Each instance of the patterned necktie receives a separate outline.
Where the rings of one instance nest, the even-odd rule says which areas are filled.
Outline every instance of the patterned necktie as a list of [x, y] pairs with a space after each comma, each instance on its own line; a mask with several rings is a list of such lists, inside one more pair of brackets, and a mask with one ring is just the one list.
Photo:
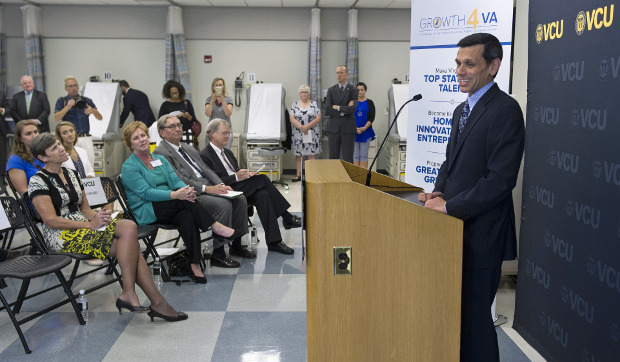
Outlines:
[[195, 165], [188, 155], [183, 149], [182, 147], [179, 147], [179, 151], [180, 153], [189, 165], [195, 169], [202, 177], [208, 180], [208, 181], [211, 185], [215, 185], [215, 184], [208, 176], [208, 175]]
[[26, 95], [26, 101], [27, 113], [29, 113], [31, 101], [32, 93], [30, 93]]
[[462, 132], [463, 129], [467, 121], [468, 115], [469, 117], [470, 109], [469, 104], [467, 100], [466, 100], [463, 107], [459, 121], [459, 133]]
[[228, 160], [225, 155], [224, 150], [222, 150], [221, 153], [222, 157], [226, 163], [227, 165], [234, 174], [235, 172], [235, 170], [231, 163]]

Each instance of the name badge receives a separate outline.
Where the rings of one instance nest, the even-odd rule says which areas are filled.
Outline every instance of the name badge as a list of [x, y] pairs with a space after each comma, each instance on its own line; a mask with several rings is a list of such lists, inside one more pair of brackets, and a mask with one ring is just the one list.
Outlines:
[[161, 160], [157, 159], [154, 160], [150, 162], [153, 167], [163, 166], [162, 165], [162, 164]]

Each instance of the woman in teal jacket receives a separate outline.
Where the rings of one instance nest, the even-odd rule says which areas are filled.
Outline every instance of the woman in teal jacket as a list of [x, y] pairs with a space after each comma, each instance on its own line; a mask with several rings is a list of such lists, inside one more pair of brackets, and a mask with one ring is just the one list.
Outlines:
[[196, 196], [195, 190], [180, 180], [164, 156], [150, 154], [148, 128], [141, 122], [137, 121], [128, 125], [124, 131], [124, 142], [133, 152], [124, 163], [122, 169], [122, 181], [126, 190], [127, 200], [136, 217], [137, 224], [142, 225], [158, 222], [176, 225], [189, 253], [191, 267], [194, 274], [194, 278], [197, 283], [207, 283], [200, 265], [200, 230], [205, 231], [211, 226], [213, 232], [225, 237], [229, 237], [234, 233], [234, 229], [229, 228], [215, 220], [199, 203], [195, 202]]

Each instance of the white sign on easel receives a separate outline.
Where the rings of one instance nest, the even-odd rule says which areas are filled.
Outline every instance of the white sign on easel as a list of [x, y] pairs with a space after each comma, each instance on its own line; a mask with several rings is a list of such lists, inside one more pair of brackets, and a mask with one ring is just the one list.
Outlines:
[[84, 187], [84, 191], [86, 195], [89, 205], [101, 205], [107, 203], [107, 198], [104, 191], [99, 177], [82, 179]]

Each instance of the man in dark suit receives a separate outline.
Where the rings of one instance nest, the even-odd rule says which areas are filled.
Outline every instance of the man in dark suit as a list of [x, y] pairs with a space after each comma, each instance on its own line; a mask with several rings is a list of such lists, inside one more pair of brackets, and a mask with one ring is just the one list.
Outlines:
[[50, 106], [46, 93], [34, 89], [35, 85], [32, 77], [28, 75], [24, 75], [21, 79], [21, 84], [24, 90], [14, 94], [12, 98], [14, 105], [14, 109], [12, 109], [12, 117], [15, 122], [16, 123], [22, 120], [32, 119], [39, 123], [39, 128], [40, 132], [50, 132], [49, 124]]
[[342, 152], [342, 159], [353, 164], [353, 159], [355, 136], [357, 129], [354, 111], [355, 112], [357, 108], [358, 98], [358, 91], [356, 87], [348, 83], [348, 71], [345, 65], [337, 66], [337, 79], [338, 83], [328, 89], [325, 104], [326, 114], [330, 117], [326, 129], [328, 135], [329, 155], [329, 159], [339, 159]]
[[232, 152], [226, 148], [231, 133], [227, 121], [220, 119], [214, 119], [207, 124], [206, 131], [207, 137], [211, 142], [199, 153], [203, 160], [209, 167], [215, 171], [222, 180], [236, 191], [242, 191], [250, 203], [256, 206], [258, 214], [265, 231], [265, 237], [267, 242], [268, 250], [286, 254], [293, 254], [294, 250], [286, 245], [282, 240], [277, 218], [282, 215], [284, 228], [288, 229], [301, 226], [301, 219], [294, 216], [286, 210], [291, 206], [272, 183], [266, 175], [258, 175], [245, 169], [239, 169], [238, 163]]
[[[182, 136], [182, 125], [177, 117], [170, 115], [161, 116], [157, 123], [160, 137], [163, 139], [153, 153], [165, 156], [180, 179], [186, 184], [194, 188], [197, 195], [197, 199], [201, 204], [213, 217], [217, 221], [236, 230], [233, 236], [234, 240], [230, 248], [230, 254], [250, 258], [256, 258], [256, 255], [241, 245], [241, 236], [248, 233], [247, 218], [247, 201], [243, 195], [232, 199], [224, 198], [216, 195], [226, 194], [231, 188], [223, 184], [221, 180], [201, 159], [196, 149], [184, 143], [180, 143]], [[213, 246], [214, 250], [211, 259], [212, 266], [231, 268], [239, 267], [240, 263], [229, 258], [225, 253], [224, 246], [228, 241], [214, 234]]]
[[511, 97], [499, 89], [493, 80], [500, 67], [503, 54], [500, 42], [492, 34], [478, 33], [463, 38], [458, 44], [459, 48], [456, 58], [456, 71], [461, 92], [468, 93], [467, 100], [455, 109], [450, 138], [446, 151], [446, 159], [440, 168], [433, 193], [420, 193], [419, 200], [425, 203], [426, 207], [464, 220], [462, 297], [461, 316], [461, 361], [499, 361], [497, 337], [491, 316], [489, 312], [500, 280], [502, 260], [513, 260], [516, 256], [515, 217], [512, 198], [512, 190], [516, 184], [524, 147], [524, 120], [519, 104]]
[[7, 149], [7, 142], [6, 142], [8, 131], [8, 127], [5, 120], [5, 116], [11, 115], [11, 110], [7, 106], [7, 102], [4, 91], [0, 89], [0, 166], [2, 167], [0, 171], [0, 175], [4, 175], [6, 172], [6, 166], [8, 150]]
[[146, 94], [138, 90], [130, 88], [128, 81], [122, 80], [118, 82], [124, 96], [123, 101], [124, 108], [120, 116], [120, 127], [122, 127], [129, 114], [130, 110], [134, 116], [134, 120], [144, 122], [148, 128], [155, 122], [155, 118], [151, 108]]

